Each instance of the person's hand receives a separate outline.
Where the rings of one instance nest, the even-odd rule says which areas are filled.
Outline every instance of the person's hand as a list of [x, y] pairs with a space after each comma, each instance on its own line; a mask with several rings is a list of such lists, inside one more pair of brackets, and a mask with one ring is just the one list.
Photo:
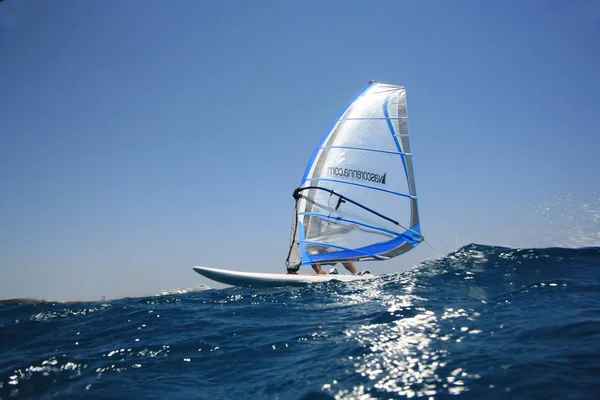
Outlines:
[[321, 270], [321, 272], [320, 270], [317, 274], [321, 275], [322, 274], [327, 274], [325, 272]]

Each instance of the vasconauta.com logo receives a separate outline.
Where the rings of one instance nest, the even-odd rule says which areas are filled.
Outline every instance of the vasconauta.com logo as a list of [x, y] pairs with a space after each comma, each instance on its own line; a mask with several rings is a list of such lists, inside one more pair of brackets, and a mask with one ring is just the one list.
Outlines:
[[367, 171], [358, 170], [350, 168], [332, 167], [327, 168], [327, 174], [333, 176], [348, 178], [355, 180], [360, 180], [369, 182], [382, 184], [386, 184], [386, 174], [388, 173], [379, 174]]

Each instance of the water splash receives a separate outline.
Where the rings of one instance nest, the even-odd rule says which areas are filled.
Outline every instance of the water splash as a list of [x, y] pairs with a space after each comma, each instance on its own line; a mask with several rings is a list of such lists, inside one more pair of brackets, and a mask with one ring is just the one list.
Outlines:
[[578, 195], [571, 193], [566, 195], [554, 193], [542, 193], [541, 198], [532, 207], [533, 211], [528, 220], [522, 221], [522, 226], [510, 230], [509, 235], [510, 239], [506, 244], [512, 247], [552, 247], [575, 248], [600, 246], [600, 195], [595, 190], [586, 200], [582, 200]]

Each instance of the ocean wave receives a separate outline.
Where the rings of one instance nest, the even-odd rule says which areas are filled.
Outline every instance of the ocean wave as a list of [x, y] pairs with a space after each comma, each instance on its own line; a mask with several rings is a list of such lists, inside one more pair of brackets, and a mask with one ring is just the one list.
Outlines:
[[32, 397], [239, 398], [361, 398], [440, 398], [460, 396], [466, 398], [593, 398], [600, 390], [597, 374], [600, 364], [600, 247], [571, 249], [559, 248], [521, 249], [470, 244], [436, 260], [427, 260], [407, 272], [352, 283], [332, 282], [295, 288], [252, 289], [233, 288], [164, 293], [159, 296], [79, 303], [19, 302], [0, 305], [0, 398]]

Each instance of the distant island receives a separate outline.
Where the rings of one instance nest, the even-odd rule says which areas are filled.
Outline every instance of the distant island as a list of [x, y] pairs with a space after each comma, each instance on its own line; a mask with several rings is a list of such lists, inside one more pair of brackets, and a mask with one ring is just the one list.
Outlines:
[[0, 299], [0, 305], [21, 304], [53, 303], [71, 304], [74, 303], [88, 303], [100, 301], [102, 302], [118, 300], [128, 298], [136, 298], [151, 297], [182, 294], [207, 290], [211, 289], [211, 287], [200, 283], [196, 288], [183, 289], [181, 288], [169, 290], [161, 290], [161, 292], [153, 295], [136, 296], [132, 297], [128, 296], [122, 298], [108, 299], [104, 296], [98, 300], [68, 300], [64, 301], [58, 300], [50, 300], [31, 298], [22, 298]]
[[11, 299], [6, 299], [0, 300], [0, 305], [5, 304], [17, 304], [21, 303], [32, 304], [36, 303], [45, 302], [45, 300], [36, 299], [32, 298], [13, 298]]
[[81, 303], [92, 302], [90, 301], [62, 301], [56, 300], [48, 301], [44, 299], [26, 298], [13, 298], [11, 299], [0, 299], [0, 305], [21, 304], [26, 304], [49, 303], [63, 303], [67, 304], [72, 303]]

